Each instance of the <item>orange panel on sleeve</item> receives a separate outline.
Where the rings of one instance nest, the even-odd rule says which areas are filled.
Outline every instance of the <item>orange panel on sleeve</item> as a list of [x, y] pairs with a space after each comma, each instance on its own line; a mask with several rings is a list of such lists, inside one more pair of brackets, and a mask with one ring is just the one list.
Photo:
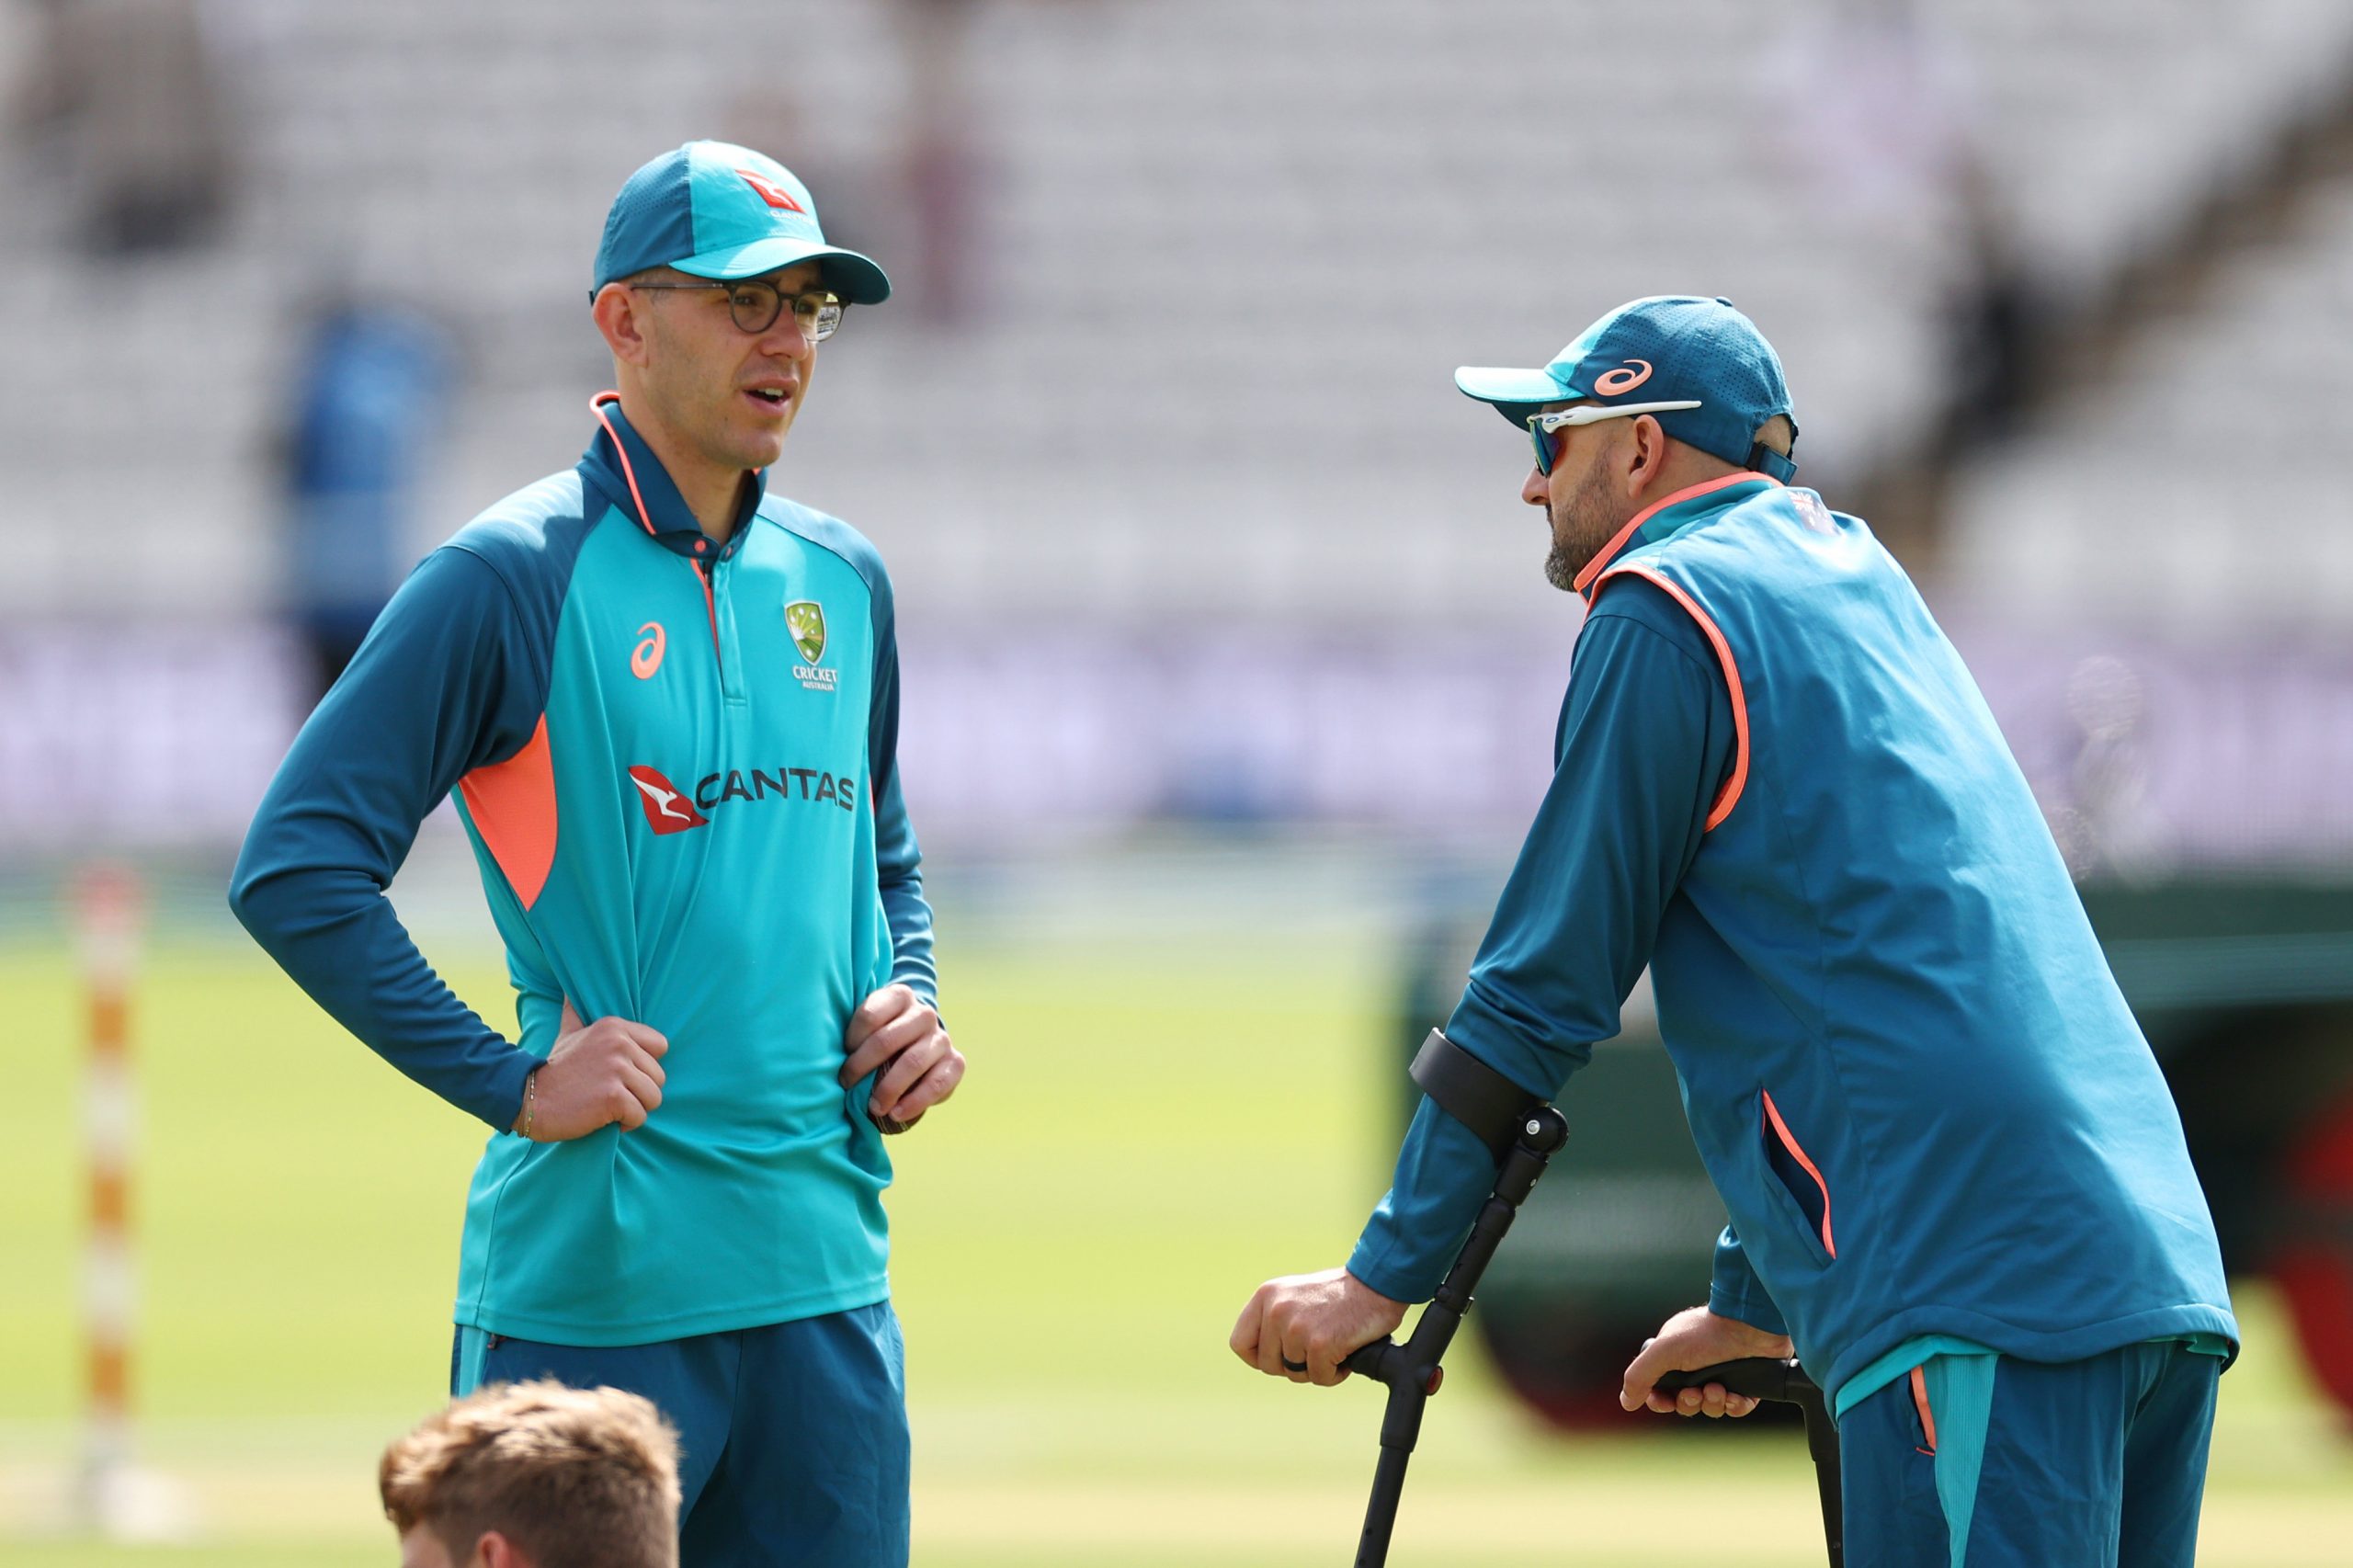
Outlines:
[[546, 718], [542, 715], [529, 741], [512, 758], [466, 774], [460, 785], [475, 827], [523, 907], [529, 910], [541, 892], [551, 869], [557, 840], [557, 809]]
[[1714, 649], [1726, 679], [1734, 728], [1735, 757], [1733, 771], [1722, 786], [1702, 829], [1712, 832], [1731, 813], [1744, 789], [1749, 769], [1750, 751], [1749, 726], [1741, 676], [1735, 659], [1722, 632], [1688, 593], [1658, 573], [1640, 563], [1614, 567], [1597, 581], [1594, 597], [1597, 601], [1602, 585], [1618, 576], [1640, 576], [1665, 592], [1691, 615]]

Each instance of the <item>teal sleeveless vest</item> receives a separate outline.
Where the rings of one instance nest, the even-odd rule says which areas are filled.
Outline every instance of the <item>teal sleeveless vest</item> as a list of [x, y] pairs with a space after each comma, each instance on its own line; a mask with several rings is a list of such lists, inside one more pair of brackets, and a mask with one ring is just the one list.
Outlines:
[[1735, 714], [1736, 753], [1697, 858], [1662, 922], [1652, 960], [1660, 1028], [1678, 1074], [1692, 1132], [1749, 1259], [1826, 1388], [1912, 1335], [1950, 1333], [2031, 1360], [2069, 1360], [2177, 1332], [2236, 1336], [2211, 1218], [2163, 1075], [2113, 980], [2037, 804], [1973, 681], [1904, 574], [1859, 519], [1829, 511], [1815, 494], [1745, 473], [1690, 489], [1636, 518], [1580, 575], [1589, 598], [1636, 574], [1659, 585], [1693, 617], [1720, 658]]

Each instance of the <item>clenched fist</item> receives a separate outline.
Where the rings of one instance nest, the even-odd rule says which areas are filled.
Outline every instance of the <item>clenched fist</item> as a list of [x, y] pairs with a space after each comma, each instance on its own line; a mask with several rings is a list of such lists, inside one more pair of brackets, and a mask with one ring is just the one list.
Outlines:
[[846, 1059], [838, 1078], [846, 1088], [880, 1071], [869, 1097], [868, 1111], [882, 1132], [894, 1133], [909, 1129], [928, 1108], [950, 1096], [965, 1074], [965, 1060], [953, 1045], [936, 1010], [904, 983], [892, 983], [870, 994], [852, 1014], [844, 1039]]
[[[531, 1107], [529, 1136], [536, 1142], [574, 1140], [617, 1121], [625, 1131], [639, 1128], [661, 1103], [665, 1074], [660, 1060], [668, 1049], [666, 1038], [650, 1027], [610, 1016], [584, 1026], [568, 1000], [563, 1006], [558, 1039], [545, 1062], [536, 1069], [526, 1103]], [[524, 1131], [524, 1118], [519, 1112], [512, 1131]]]
[[1733, 1318], [1720, 1316], [1702, 1305], [1676, 1313], [1642, 1348], [1624, 1374], [1620, 1403], [1626, 1411], [1647, 1409], [1654, 1413], [1713, 1418], [1746, 1416], [1758, 1406], [1756, 1399], [1731, 1392], [1716, 1382], [1670, 1394], [1656, 1391], [1657, 1379], [1667, 1371], [1692, 1371], [1725, 1361], [1751, 1358], [1784, 1358], [1794, 1353], [1790, 1338], [1771, 1334]]
[[1342, 1267], [1274, 1279], [1258, 1288], [1242, 1312], [1228, 1343], [1239, 1358], [1268, 1375], [1324, 1386], [1336, 1384], [1350, 1375], [1339, 1364], [1354, 1350], [1392, 1333], [1401, 1324], [1407, 1306], [1374, 1291]]

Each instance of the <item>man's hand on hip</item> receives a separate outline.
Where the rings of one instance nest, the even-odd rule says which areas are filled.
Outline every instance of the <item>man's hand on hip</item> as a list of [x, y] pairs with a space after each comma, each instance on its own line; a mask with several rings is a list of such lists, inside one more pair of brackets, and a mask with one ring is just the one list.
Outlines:
[[[529, 1093], [530, 1140], [555, 1142], [578, 1138], [617, 1121], [625, 1131], [639, 1128], [662, 1101], [665, 1074], [660, 1061], [668, 1049], [665, 1037], [649, 1027], [618, 1017], [607, 1017], [585, 1026], [568, 1000], [563, 1006], [558, 1039], [545, 1062], [534, 1071]], [[519, 1114], [514, 1130], [523, 1131], [523, 1119]]]
[[847, 1058], [839, 1076], [845, 1088], [880, 1070], [868, 1102], [868, 1111], [883, 1132], [903, 1132], [933, 1106], [951, 1096], [965, 1073], [965, 1059], [954, 1046], [936, 1010], [904, 983], [892, 983], [869, 995], [852, 1014], [843, 1040]]
[[1691, 1371], [1729, 1360], [1751, 1358], [1786, 1358], [1794, 1353], [1790, 1340], [1731, 1318], [1719, 1316], [1703, 1306], [1686, 1309], [1667, 1320], [1656, 1336], [1647, 1340], [1625, 1373], [1620, 1400], [1627, 1412], [1645, 1408], [1658, 1414], [1703, 1415], [1712, 1418], [1746, 1416], [1760, 1402], [1731, 1392], [1716, 1382], [1668, 1395], [1654, 1389], [1659, 1377], [1670, 1371]]
[[1230, 1338], [1230, 1346], [1242, 1360], [1268, 1375], [1329, 1387], [1350, 1375], [1339, 1364], [1350, 1352], [1396, 1331], [1407, 1307], [1371, 1290], [1342, 1267], [1271, 1280], [1259, 1287], [1243, 1311]]

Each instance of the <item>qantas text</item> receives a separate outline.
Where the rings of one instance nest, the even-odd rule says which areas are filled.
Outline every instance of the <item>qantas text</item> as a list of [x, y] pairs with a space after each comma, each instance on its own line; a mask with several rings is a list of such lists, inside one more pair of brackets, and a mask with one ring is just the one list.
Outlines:
[[772, 793], [783, 798], [837, 804], [844, 810], [855, 812], [857, 800], [855, 780], [846, 776], [835, 776], [824, 770], [802, 767], [779, 767], [772, 773], [762, 769], [736, 770], [706, 776], [696, 783], [695, 804], [703, 811], [714, 810], [718, 804], [733, 800], [761, 801]]

